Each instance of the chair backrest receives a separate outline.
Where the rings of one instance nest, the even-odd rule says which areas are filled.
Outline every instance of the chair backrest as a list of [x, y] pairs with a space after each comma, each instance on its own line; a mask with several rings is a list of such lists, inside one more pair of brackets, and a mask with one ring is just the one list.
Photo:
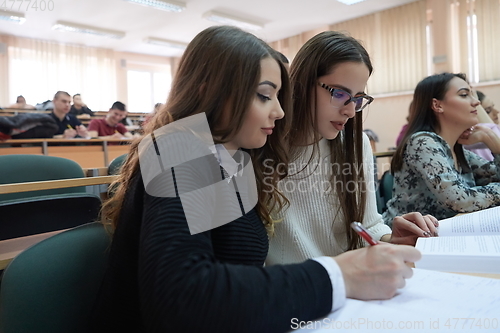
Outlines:
[[121, 166], [122, 166], [126, 159], [128, 155], [129, 154], [125, 154], [121, 155], [112, 160], [108, 167], [108, 175], [115, 175], [120, 173]]
[[[4, 155], [0, 157], [0, 184], [6, 184], [39, 181], [78, 178], [84, 177], [84, 172], [80, 165], [73, 161], [68, 159], [53, 156], [35, 155]], [[85, 187], [75, 187], [71, 188], [66, 188], [26, 192], [6, 194], [0, 194], [0, 201], [24, 198], [45, 195], [49, 195], [71, 193], [86, 193]]]
[[67, 193], [69, 194], [50, 195], [38, 197], [31, 197], [23, 199], [0, 201], [0, 241], [2, 240], [65, 229], [71, 228], [97, 220], [101, 204], [101, 200], [97, 195], [85, 193]]
[[19, 254], [5, 269], [0, 290], [0, 333], [15, 333], [30, 332], [51, 333], [84, 332], [106, 268], [111, 237], [101, 223], [91, 223], [63, 232], [38, 243]]
[[392, 193], [394, 180], [394, 176], [389, 172], [391, 171], [385, 171], [381, 178], [380, 183], [379, 192], [380, 190], [380, 195], [382, 198], [383, 203], [383, 207], [382, 212], [384, 212], [387, 208], [387, 203], [392, 197]]

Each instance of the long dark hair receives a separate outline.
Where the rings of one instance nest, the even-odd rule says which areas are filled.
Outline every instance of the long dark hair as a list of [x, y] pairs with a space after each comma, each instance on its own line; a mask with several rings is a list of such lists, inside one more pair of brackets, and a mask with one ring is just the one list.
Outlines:
[[[241, 128], [246, 114], [254, 98], [260, 77], [260, 63], [262, 59], [271, 57], [280, 65], [282, 85], [278, 97], [282, 108], [287, 116], [275, 123], [275, 130], [262, 148], [250, 150], [257, 182], [258, 196], [257, 211], [268, 227], [272, 228], [273, 220], [270, 214], [275, 210], [280, 210], [288, 201], [278, 192], [276, 183], [285, 176], [278, 173], [278, 165], [288, 164], [287, 144], [285, 140], [291, 121], [291, 90], [287, 71], [279, 59], [279, 55], [264, 42], [253, 35], [234, 27], [224, 26], [217, 26], [206, 29], [198, 34], [189, 44], [180, 61], [179, 67], [166, 105], [157, 112], [145, 128], [145, 136], [171, 122], [205, 111], [215, 143], [223, 143], [229, 141]], [[140, 139], [132, 144], [127, 160], [117, 181], [118, 187], [113, 197], [103, 207], [103, 221], [110, 222], [116, 227], [122, 205], [128, 186], [139, 168], [138, 146]], [[223, 127], [223, 110], [231, 110], [231, 116], [227, 125]], [[276, 171], [271, 174], [267, 173], [264, 182], [263, 165], [266, 159], [266, 166], [270, 166]]]
[[[315, 121], [316, 116], [315, 112], [317, 104], [315, 90], [318, 85], [318, 78], [333, 72], [338, 65], [347, 62], [365, 63], [371, 75], [373, 69], [370, 58], [364, 47], [355, 39], [342, 33], [333, 31], [325, 31], [313, 37], [303, 45], [292, 62], [290, 72], [293, 89], [293, 99], [294, 115], [290, 137], [291, 153], [291, 159], [296, 160], [302, 152], [301, 146], [313, 136], [315, 144], [312, 152], [318, 151], [319, 134], [314, 130], [316, 126]], [[366, 199], [366, 185], [362, 168], [356, 168], [363, 163], [362, 112], [357, 112], [355, 117], [348, 120], [343, 131], [336, 139], [329, 141], [332, 166], [338, 165], [342, 166], [349, 165], [354, 166], [353, 170], [360, 170], [359, 174], [355, 173], [345, 174], [334, 171], [330, 181], [332, 189], [335, 187], [345, 224], [348, 241], [348, 250], [362, 246], [361, 238], [350, 228], [350, 223], [354, 221], [362, 221], [364, 216]], [[361, 187], [351, 193], [343, 187], [353, 182]]]
[[[403, 154], [405, 150], [408, 139], [415, 133], [423, 131], [438, 133], [441, 129], [436, 115], [432, 107], [433, 99], [443, 100], [449, 88], [450, 81], [454, 78], [457, 77], [467, 82], [466, 75], [462, 73], [446, 73], [437, 74], [429, 76], [420, 81], [417, 85], [414, 92], [413, 100], [410, 107], [410, 117], [407, 130], [395, 153], [391, 162], [391, 174], [401, 170], [403, 163]], [[459, 148], [461, 145], [457, 143], [453, 149], [458, 152], [457, 157], [459, 163], [462, 164], [465, 160], [463, 153]]]

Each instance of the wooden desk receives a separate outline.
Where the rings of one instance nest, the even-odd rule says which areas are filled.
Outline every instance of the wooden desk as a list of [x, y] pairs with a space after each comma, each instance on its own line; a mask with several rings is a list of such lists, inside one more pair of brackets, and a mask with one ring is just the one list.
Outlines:
[[372, 154], [377, 158], [388, 157], [392, 157], [394, 155], [395, 151], [389, 151], [385, 152], [376, 152]]
[[53, 111], [40, 110], [32, 109], [17, 109], [9, 108], [5, 108], [1, 110], [0, 111], [0, 116], [12, 116], [25, 113], [42, 113], [49, 114]]
[[96, 168], [107, 167], [113, 159], [123, 154], [128, 153], [132, 139], [125, 139], [13, 139], [0, 142], [0, 155], [19, 154], [35, 154], [62, 157], [73, 160], [79, 164], [82, 168]]
[[[100, 176], [96, 177], [92, 177], [72, 179], [32, 182], [0, 185], [0, 193], [12, 193], [46, 189], [63, 188], [70, 187], [87, 186], [99, 184], [110, 184], [118, 176]], [[0, 270], [3, 270], [13, 258], [25, 249], [43, 240], [67, 229], [50, 232], [0, 241]]]
[[86, 186], [90, 186], [104, 184], [110, 184], [119, 176], [115, 175], [109, 176], [103, 176], [93, 177], [65, 179], [54, 180], [33, 182], [28, 182], [9, 184], [4, 184], [0, 185], [0, 194], [4, 194], [25, 192], [43, 190], [63, 188]]
[[457, 272], [451, 274], [458, 274], [474, 276], [481, 277], [497, 279], [500, 279], [500, 274], [486, 273], [462, 273]]

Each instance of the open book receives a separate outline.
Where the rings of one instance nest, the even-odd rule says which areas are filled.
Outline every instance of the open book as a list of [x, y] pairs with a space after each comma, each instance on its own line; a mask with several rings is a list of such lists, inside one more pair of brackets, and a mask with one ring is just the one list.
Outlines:
[[492, 208], [458, 216], [451, 218], [439, 221], [439, 237], [425, 238], [419, 238], [416, 244], [416, 248], [420, 250], [422, 254], [422, 259], [415, 263], [415, 267], [419, 268], [443, 271], [454, 272], [491, 273], [500, 273], [500, 207]]

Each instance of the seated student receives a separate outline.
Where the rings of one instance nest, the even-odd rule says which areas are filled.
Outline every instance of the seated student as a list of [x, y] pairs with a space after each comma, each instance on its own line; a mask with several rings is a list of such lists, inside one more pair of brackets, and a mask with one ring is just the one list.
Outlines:
[[152, 111], [144, 117], [144, 119], [140, 124], [139, 128], [136, 133], [143, 134], [145, 129], [151, 121], [154, 116], [159, 112], [164, 105], [163, 103], [156, 103]]
[[[182, 156], [191, 150], [200, 150], [215, 169], [208, 170], [191, 161], [165, 170], [158, 178], [144, 178], [143, 173], [151, 170], [140, 161], [144, 141], [133, 143], [117, 183], [119, 187], [112, 198], [103, 206], [103, 218], [115, 227], [107, 270], [92, 318], [91, 332], [289, 332], [291, 319], [310, 320], [321, 317], [343, 305], [346, 296], [361, 299], [391, 298], [413, 273], [403, 262], [420, 259], [419, 251], [409, 246], [384, 244], [347, 252], [335, 258], [324, 257], [289, 266], [262, 267], [269, 247], [266, 226], [272, 227], [271, 210], [279, 209], [285, 204], [276, 186], [281, 174], [275, 171], [264, 183], [264, 161], [275, 168], [287, 162], [285, 135], [290, 125], [283, 114], [290, 114], [291, 93], [287, 72], [275, 51], [260, 39], [235, 27], [215, 26], [202, 31], [190, 42], [181, 59], [166, 106], [160, 110], [146, 129], [146, 145], [154, 141], [157, 152], [149, 150], [151, 158]], [[201, 197], [188, 191], [206, 177], [219, 180], [224, 188], [234, 188], [239, 178], [248, 176], [246, 166], [240, 175], [237, 165], [241, 163], [254, 166], [258, 198], [256, 206], [243, 213], [243, 200], [248, 193], [238, 186], [239, 218], [211, 230], [191, 235], [187, 219], [200, 207], [191, 204]], [[192, 145], [186, 141], [166, 142], [158, 134], [171, 122], [183, 123], [196, 114], [206, 119], [215, 144], [215, 153], [201, 144]], [[158, 180], [169, 180], [173, 193], [165, 196], [151, 195], [147, 189]], [[239, 149], [249, 153], [252, 160], [236, 161], [242, 154]], [[203, 206], [202, 214], [212, 218], [212, 206]], [[189, 132], [181, 138], [198, 137]], [[191, 193], [187, 202], [180, 195]], [[218, 196], [213, 195], [208, 200], [218, 201]]]
[[495, 124], [499, 125], [499, 110], [496, 109], [494, 104], [492, 100], [481, 92], [477, 91], [478, 96], [484, 109], [490, 118]]
[[120, 139], [124, 137], [131, 138], [132, 135], [121, 122], [127, 115], [126, 107], [122, 102], [116, 101], [109, 110], [105, 118], [99, 119], [92, 119], [89, 125], [89, 133], [91, 137], [95, 137], [115, 139]]
[[86, 128], [74, 115], [68, 114], [70, 109], [71, 97], [67, 92], [63, 91], [58, 91], [55, 95], [53, 101], [54, 108], [51, 115], [56, 122], [59, 128], [53, 138], [88, 138], [89, 136]]
[[[270, 240], [269, 254], [266, 263], [270, 265], [296, 263], [322, 255], [337, 255], [363, 246], [360, 237], [349, 227], [352, 221], [362, 222], [375, 239], [398, 244], [414, 245], [419, 236], [428, 237], [436, 231], [433, 217], [412, 213], [396, 217], [393, 230], [386, 225], [377, 211], [374, 183], [373, 156], [367, 135], [362, 132], [363, 109], [374, 99], [363, 92], [373, 69], [369, 55], [366, 50], [356, 39], [335, 31], [325, 31], [311, 38], [300, 49], [291, 64], [290, 75], [294, 93], [292, 130], [289, 139], [291, 159], [288, 175], [277, 186], [290, 202], [290, 206], [276, 217], [283, 221], [275, 224], [275, 235]], [[272, 170], [267, 167], [265, 174]]]
[[371, 148], [372, 148], [372, 152], [376, 152], [376, 143], [380, 141], [379, 140], [378, 136], [373, 130], [369, 129], [364, 129], [363, 131], [367, 136], [369, 140]]
[[289, 70], [289, 61], [288, 59], [283, 53], [276, 51], [277, 52], [279, 56], [281, 61], [287, 70], [288, 72]]
[[76, 93], [73, 97], [73, 103], [69, 112], [69, 113], [78, 117], [79, 118], [89, 118], [94, 115], [90, 108], [86, 107], [88, 106], [82, 102], [81, 95]]
[[[481, 91], [476, 91], [478, 98], [482, 105], [477, 107], [479, 123], [479, 125], [484, 126], [489, 128], [498, 136], [500, 136], [500, 126], [496, 124], [498, 124], [498, 111], [494, 109], [494, 105], [492, 101], [488, 98]], [[464, 148], [467, 149], [489, 161], [493, 161], [494, 158], [490, 150], [482, 143], [479, 143], [474, 145], [464, 145]]]
[[[433, 215], [439, 219], [447, 218], [457, 214], [471, 212], [495, 206], [500, 204], [500, 139], [491, 129], [478, 125], [477, 108], [480, 102], [474, 96], [464, 74], [443, 73], [430, 76], [422, 80], [415, 89], [408, 130], [394, 155], [391, 165], [391, 171], [394, 176], [393, 198], [387, 203], [388, 208], [384, 215], [385, 222], [390, 222], [394, 216], [415, 210]], [[463, 149], [462, 144], [474, 144], [482, 141], [494, 154], [494, 160], [489, 162], [469, 151]]]
[[17, 96], [16, 103], [12, 105], [11, 105], [7, 108], [20, 109], [35, 109], [35, 107], [31, 105], [27, 104], [25, 98], [21, 95], [19, 96]]

